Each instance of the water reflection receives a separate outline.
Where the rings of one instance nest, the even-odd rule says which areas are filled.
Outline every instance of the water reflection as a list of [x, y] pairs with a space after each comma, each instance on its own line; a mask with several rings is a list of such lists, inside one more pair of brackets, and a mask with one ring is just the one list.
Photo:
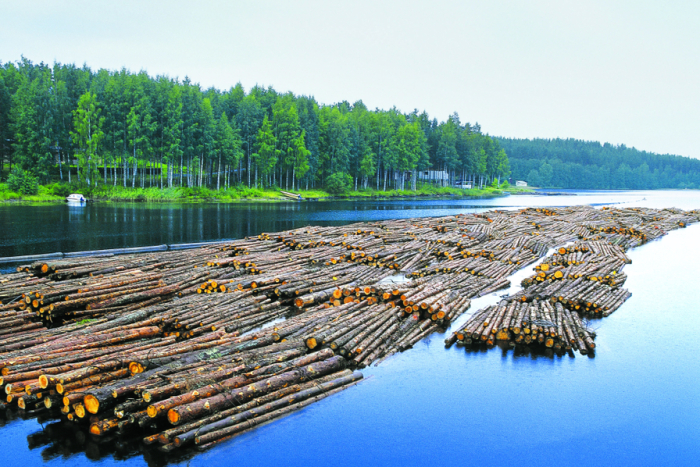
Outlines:
[[41, 428], [26, 435], [26, 447], [31, 451], [40, 450], [40, 457], [45, 463], [59, 459], [67, 460], [77, 455], [83, 455], [91, 461], [99, 461], [107, 459], [122, 461], [134, 458], [142, 458], [152, 467], [160, 467], [170, 464], [183, 462], [195, 456], [199, 451], [192, 448], [181, 449], [174, 453], [164, 453], [158, 450], [156, 446], [146, 446], [141, 441], [145, 434], [141, 431], [133, 431], [129, 433], [98, 437], [88, 434], [83, 423], [64, 422], [59, 420], [59, 412], [41, 412], [37, 415], [11, 407], [4, 411], [0, 411], [0, 428], [19, 423], [23, 421], [39, 423]]
[[70, 206], [62, 204], [38, 205], [0, 205], [0, 257], [47, 253], [142, 246], [172, 243], [184, 243], [238, 238], [311, 225], [337, 225], [360, 221], [369, 222], [397, 218], [448, 215], [479, 212], [490, 209], [515, 209], [527, 206], [565, 206], [575, 204], [595, 204], [646, 205], [652, 207], [674, 206], [686, 209], [698, 207], [692, 192], [678, 191], [658, 192], [563, 192], [563, 196], [513, 196], [491, 199], [422, 199], [325, 201], [317, 202], [171, 204], [151, 203], [99, 203], [82, 206]]

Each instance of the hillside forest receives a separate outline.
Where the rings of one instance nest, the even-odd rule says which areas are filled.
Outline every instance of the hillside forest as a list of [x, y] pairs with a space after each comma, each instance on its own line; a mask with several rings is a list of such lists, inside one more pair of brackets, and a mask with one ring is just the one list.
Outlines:
[[655, 154], [620, 145], [570, 139], [520, 139], [498, 138], [500, 145], [508, 153], [513, 179], [524, 180], [535, 186], [580, 189], [623, 189], [700, 188], [700, 160], [680, 156]]

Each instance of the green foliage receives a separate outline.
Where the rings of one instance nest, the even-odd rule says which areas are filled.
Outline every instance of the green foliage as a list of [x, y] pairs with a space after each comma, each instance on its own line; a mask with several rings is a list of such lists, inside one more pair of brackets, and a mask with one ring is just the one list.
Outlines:
[[[448, 177], [431, 178], [432, 185], [447, 187], [457, 180], [479, 180], [480, 187], [507, 176], [511, 169], [505, 151], [476, 124], [462, 123], [455, 112], [444, 123], [430, 118], [426, 112], [405, 114], [394, 108], [369, 110], [362, 101], [320, 105], [313, 97], [279, 93], [270, 87], [255, 86], [247, 92], [238, 84], [226, 91], [211, 88], [204, 90], [197, 83], [160, 76], [151, 78], [146, 72], [95, 70], [68, 64], [35, 64], [24, 58], [16, 63], [0, 63], [0, 141], [12, 141], [0, 146], [0, 173], [6, 163], [32, 172], [44, 185], [56, 181], [77, 183], [83, 193], [100, 196], [103, 186], [137, 189], [196, 188], [219, 191], [217, 199], [229, 197], [229, 189], [235, 185], [278, 187], [295, 191], [325, 186], [328, 178], [341, 172], [351, 177], [354, 189], [417, 190], [417, 185], [425, 181], [420, 173], [427, 170], [448, 172]], [[140, 195], [119, 193], [119, 197], [134, 199]], [[143, 195], [149, 200], [157, 196], [149, 192]]]
[[19, 193], [12, 190], [8, 187], [6, 183], [2, 183], [0, 186], [0, 201], [13, 201], [21, 199], [22, 195]]
[[277, 163], [278, 151], [276, 150], [277, 140], [273, 132], [272, 122], [265, 116], [261, 127], [256, 138], [257, 146], [257, 152], [252, 155], [256, 169], [260, 171], [260, 174], [264, 176], [269, 174]]
[[539, 170], [533, 169], [531, 170], [530, 170], [525, 178], [529, 185], [537, 187], [541, 185], [540, 179]]
[[506, 180], [501, 183], [499, 187], [501, 189], [508, 189], [510, 186], [509, 182]]
[[104, 134], [102, 127], [104, 123], [104, 118], [99, 117], [101, 110], [98, 106], [96, 95], [88, 92], [80, 97], [77, 108], [73, 112], [73, 125], [76, 130], [70, 132], [72, 138], [78, 149], [77, 153], [80, 165], [83, 169], [88, 186], [91, 186], [91, 180], [95, 180], [99, 174], [97, 165], [95, 161], [96, 156], [101, 144]]
[[54, 183], [46, 186], [47, 191], [56, 196], [64, 198], [78, 190], [74, 189], [71, 185], [58, 183]]
[[[305, 147], [305, 132], [303, 129], [300, 135], [293, 142], [290, 152], [293, 156], [293, 178], [298, 180], [303, 178], [310, 168], [309, 163], [309, 157], [312, 153]], [[294, 189], [294, 179], [291, 187]]]
[[10, 190], [26, 195], [36, 195], [39, 190], [38, 179], [28, 171], [23, 170], [15, 166], [8, 178], [7, 183]]
[[539, 168], [539, 179], [542, 186], [550, 186], [554, 175], [554, 170], [551, 164], [550, 165], [547, 161], [543, 161]]
[[581, 189], [648, 189], [671, 188], [700, 188], [700, 160], [671, 155], [661, 155], [642, 151], [622, 145], [616, 146], [607, 143], [591, 142], [572, 139], [515, 139], [499, 138], [499, 142], [508, 153], [513, 179], [526, 181], [533, 186], [548, 186]]
[[326, 180], [326, 184], [325, 186], [327, 191], [332, 194], [342, 194], [348, 191], [353, 182], [352, 177], [348, 174], [341, 172], [336, 172], [328, 177]]

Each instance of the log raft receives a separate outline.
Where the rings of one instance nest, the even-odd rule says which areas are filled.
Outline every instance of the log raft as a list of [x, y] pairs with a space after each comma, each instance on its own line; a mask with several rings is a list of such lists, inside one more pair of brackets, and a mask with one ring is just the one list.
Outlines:
[[408, 349], [432, 333], [446, 329], [470, 308], [471, 299], [509, 287], [511, 273], [539, 261], [531, 276], [522, 281], [522, 290], [472, 314], [447, 340], [447, 344], [494, 345], [498, 342], [593, 354], [596, 336], [587, 320], [607, 316], [623, 304], [630, 292], [624, 289], [627, 250], [699, 221], [698, 211], [573, 207], [569, 208], [499, 211], [434, 218], [404, 219], [326, 227], [306, 227], [185, 250], [154, 251], [138, 254], [48, 258], [18, 267], [15, 273], [0, 275], [0, 382], [7, 396], [0, 409], [13, 404], [22, 410], [56, 415], [96, 437], [134, 436], [167, 452], [194, 444], [204, 448], [329, 396], [359, 382], [363, 375], [357, 370]]

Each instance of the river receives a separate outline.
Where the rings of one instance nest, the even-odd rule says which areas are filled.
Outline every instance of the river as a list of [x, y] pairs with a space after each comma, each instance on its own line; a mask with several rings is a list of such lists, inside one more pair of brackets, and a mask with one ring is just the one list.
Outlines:
[[[627, 253], [634, 262], [625, 268], [632, 297], [610, 317], [592, 323], [598, 334], [595, 358], [529, 354], [510, 350], [468, 351], [458, 347], [444, 348], [445, 334], [435, 334], [408, 350], [364, 371], [366, 378], [362, 383], [275, 422], [270, 423], [199, 454], [188, 453], [169, 458], [150, 451], [142, 452], [137, 440], [114, 439], [100, 444], [53, 420], [22, 419], [16, 412], [0, 413], [0, 451], [8, 462], [26, 465], [114, 465], [162, 465], [167, 463], [197, 466], [237, 465], [308, 465], [319, 462], [355, 466], [380, 465], [519, 464], [541, 462], [563, 465], [696, 465], [700, 444], [700, 380], [695, 331], [700, 328], [700, 293], [696, 273], [700, 258], [700, 225], [692, 225]], [[316, 224], [331, 224], [415, 216], [435, 216], [528, 206], [563, 206], [576, 204], [700, 208], [700, 191], [568, 192], [560, 196], [515, 196], [485, 200], [332, 201], [313, 203], [194, 204], [190, 205], [98, 204], [77, 209], [62, 205], [0, 205], [0, 256], [216, 240]], [[496, 294], [474, 301], [470, 313], [498, 299]]]
[[627, 205], [642, 205], [690, 207], [697, 198], [695, 191], [672, 191], [646, 192], [562, 191], [560, 196], [514, 196], [486, 199], [417, 199], [298, 202], [204, 203], [181, 204], [161, 203], [99, 203], [77, 206], [62, 204], [0, 204], [0, 257], [50, 253], [182, 243], [238, 238], [310, 225], [337, 225], [351, 222], [426, 216], [441, 216], [492, 209], [510, 209], [527, 206], [565, 206], [575, 204], [598, 205], [612, 203]]

